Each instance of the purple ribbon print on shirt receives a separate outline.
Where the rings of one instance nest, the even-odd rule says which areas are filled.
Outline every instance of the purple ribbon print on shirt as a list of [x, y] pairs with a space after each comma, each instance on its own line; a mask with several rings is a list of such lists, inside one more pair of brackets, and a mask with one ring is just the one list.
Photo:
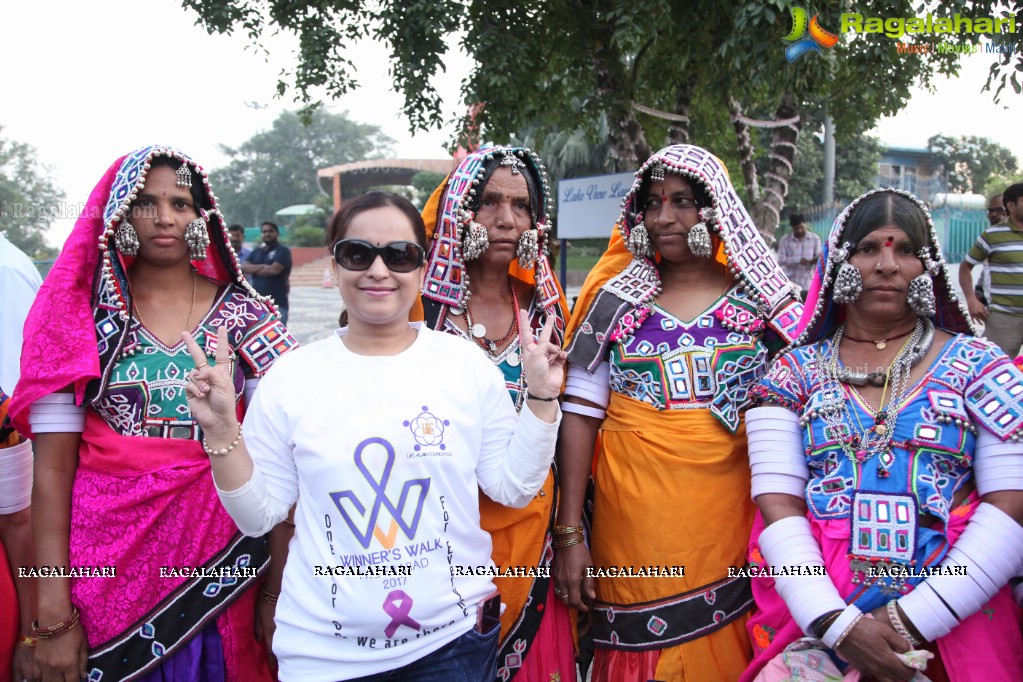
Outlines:
[[[397, 525], [410, 539], [414, 538], [430, 485], [430, 478], [413, 479], [404, 482], [396, 505], [387, 495], [387, 487], [395, 461], [395, 455], [393, 447], [386, 439], [376, 437], [363, 440], [356, 449], [354, 459], [358, 469], [375, 493], [372, 505], [367, 516], [366, 507], [352, 490], [328, 493], [355, 537], [365, 548], [369, 548], [382, 507], [388, 511]], [[364, 460], [363, 452], [372, 445], [382, 446], [386, 453], [386, 460], [379, 480], [375, 478]], [[353, 507], [356, 514], [366, 518], [365, 530], [361, 531], [356, 525], [355, 515], [349, 512], [348, 507]], [[406, 524], [403, 514], [407, 504], [414, 504], [414, 510], [411, 521]], [[351, 504], [345, 505], [345, 499]]]
[[392, 638], [399, 627], [405, 625], [418, 631], [421, 627], [417, 621], [408, 616], [414, 603], [411, 597], [401, 590], [395, 590], [388, 594], [383, 604], [383, 609], [392, 619], [384, 631], [387, 638]]

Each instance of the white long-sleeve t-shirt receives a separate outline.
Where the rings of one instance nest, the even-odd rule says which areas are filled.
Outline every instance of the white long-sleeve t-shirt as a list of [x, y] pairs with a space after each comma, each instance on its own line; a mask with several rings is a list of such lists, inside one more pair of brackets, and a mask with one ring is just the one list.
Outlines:
[[396, 356], [363, 356], [348, 351], [339, 334], [282, 356], [262, 381], [244, 421], [245, 442], [255, 464], [252, 479], [235, 491], [219, 493], [223, 504], [245, 534], [260, 535], [282, 520], [297, 500], [296, 531], [290, 545], [277, 612], [274, 644], [282, 680], [333, 681], [378, 673], [411, 663], [467, 632], [475, 623], [477, 603], [495, 589], [485, 569], [491, 565], [491, 537], [479, 526], [478, 489], [508, 506], [524, 506], [541, 487], [553, 458], [558, 425], [541, 422], [525, 407], [517, 417], [499, 370], [467, 341], [414, 324], [419, 334], [410, 347]]

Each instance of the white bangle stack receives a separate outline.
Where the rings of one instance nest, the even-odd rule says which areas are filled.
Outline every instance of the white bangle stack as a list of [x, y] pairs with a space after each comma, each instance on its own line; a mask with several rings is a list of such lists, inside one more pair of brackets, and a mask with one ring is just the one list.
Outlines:
[[573, 396], [593, 403], [596, 407], [563, 401], [561, 407], [562, 411], [600, 419], [604, 419], [610, 398], [610, 368], [608, 362], [603, 362], [591, 374], [578, 365], [571, 365], [568, 370], [564, 393], [565, 397]]
[[86, 409], [85, 405], [77, 406], [74, 402], [74, 393], [53, 393], [40, 398], [30, 405], [28, 419], [33, 434], [46, 433], [81, 433], [85, 430]]
[[978, 494], [983, 496], [991, 492], [1010, 490], [1023, 490], [1023, 446], [1018, 442], [1010, 441], [1004, 442], [987, 429], [980, 426], [973, 457], [973, 468]]
[[32, 443], [27, 440], [6, 448], [0, 448], [0, 515], [11, 514], [22, 510], [30, 506], [33, 477], [33, 456]]
[[803, 498], [809, 477], [809, 471], [806, 461], [801, 430], [796, 414], [785, 408], [768, 406], [749, 409], [745, 414], [751, 473], [751, 498], [756, 499], [760, 494], [781, 493]]
[[[807, 635], [814, 636], [811, 626], [821, 616], [832, 611], [846, 611], [856, 607], [848, 607], [829, 577], [820, 570], [821, 575], [778, 575], [774, 577], [776, 591], [786, 604], [796, 623]], [[824, 566], [822, 551], [813, 535], [808, 519], [801, 516], [792, 516], [778, 520], [763, 530], [758, 541], [761, 552], [770, 566]], [[843, 632], [832, 624], [828, 631]], [[847, 626], [849, 621], [839, 617]], [[855, 617], [855, 612], [848, 617]]]
[[926, 640], [932, 641], [949, 633], [960, 621], [977, 612], [1004, 586], [1023, 569], [1023, 528], [1013, 519], [993, 505], [981, 502], [958, 540], [941, 563], [941, 567], [962, 567], [961, 572], [951, 571], [929, 577], [909, 594], [899, 599], [898, 604], [904, 614]]

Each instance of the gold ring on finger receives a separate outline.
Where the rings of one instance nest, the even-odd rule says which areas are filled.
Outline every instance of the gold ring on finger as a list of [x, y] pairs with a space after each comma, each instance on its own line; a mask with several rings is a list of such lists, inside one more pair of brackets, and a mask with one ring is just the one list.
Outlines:
[[209, 366], [209, 362], [204, 362], [201, 364], [196, 366], [196, 369], [199, 370]]

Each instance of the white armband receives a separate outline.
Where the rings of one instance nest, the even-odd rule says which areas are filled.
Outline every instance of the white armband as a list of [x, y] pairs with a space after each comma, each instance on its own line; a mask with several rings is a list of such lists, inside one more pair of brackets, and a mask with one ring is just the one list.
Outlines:
[[805, 458], [802, 434], [797, 415], [785, 408], [770, 406], [749, 409], [745, 415], [752, 478], [751, 483], [751, 497], [755, 500], [760, 494], [779, 493], [803, 498], [809, 477], [809, 470]]
[[260, 381], [260, 378], [245, 379], [243, 391], [245, 405], [246, 407], [251, 404], [252, 398]]
[[86, 405], [78, 406], [74, 404], [74, 393], [53, 393], [40, 398], [29, 406], [28, 421], [34, 433], [81, 433], [85, 430]]
[[32, 443], [26, 440], [18, 444], [0, 450], [0, 515], [7, 514], [12, 514], [30, 506], [33, 477], [33, 458]]
[[[816, 636], [811, 630], [812, 623], [823, 615], [832, 611], [845, 611], [848, 606], [825, 571], [821, 570], [818, 575], [774, 575], [775, 590], [788, 607], [795, 622], [807, 635]], [[762, 555], [769, 565], [774, 567], [797, 566], [824, 567], [824, 560], [820, 546], [813, 536], [808, 518], [801, 516], [792, 516], [778, 520], [763, 530], [758, 541]], [[833, 626], [828, 632], [836, 630]]]
[[1023, 490], [1023, 443], [1012, 441], [1003, 442], [986, 428], [980, 425], [975, 447], [973, 468], [978, 495], [983, 496], [991, 492], [1007, 490]]
[[592, 375], [583, 368], [577, 365], [570, 365], [568, 370], [564, 395], [584, 399], [606, 410], [610, 399], [610, 365], [607, 361], [600, 363]]
[[948, 634], [960, 621], [979, 611], [993, 596], [1023, 569], [1023, 528], [1013, 519], [992, 504], [982, 502], [969, 520], [962, 534], [940, 565], [949, 568], [962, 567], [959, 571], [953, 570], [929, 577], [909, 594], [897, 600], [903, 612], [924, 638], [931, 641]]
[[586, 405], [565, 401], [561, 403], [561, 410], [566, 413], [572, 413], [603, 420], [606, 416], [606, 410]]

